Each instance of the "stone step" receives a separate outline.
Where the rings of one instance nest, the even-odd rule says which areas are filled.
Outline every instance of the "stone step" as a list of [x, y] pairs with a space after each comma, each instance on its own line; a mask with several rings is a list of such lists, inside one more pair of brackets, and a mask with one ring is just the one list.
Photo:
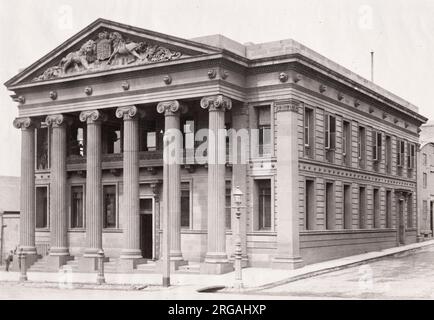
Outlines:
[[180, 272], [193, 273], [200, 273], [200, 264], [198, 263], [189, 263], [191, 264], [184, 265], [179, 267], [178, 271]]

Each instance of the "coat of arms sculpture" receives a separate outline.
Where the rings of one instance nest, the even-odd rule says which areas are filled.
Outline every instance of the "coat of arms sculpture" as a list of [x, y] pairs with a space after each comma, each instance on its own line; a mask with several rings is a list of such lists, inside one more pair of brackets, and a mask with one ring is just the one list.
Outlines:
[[40, 75], [34, 78], [33, 81], [49, 80], [87, 72], [92, 72], [105, 70], [113, 68], [118, 68], [127, 65], [136, 65], [173, 60], [182, 57], [182, 52], [174, 51], [156, 44], [152, 44], [147, 42], [134, 42], [124, 37], [121, 33], [116, 32], [103, 31], [98, 33], [98, 36], [83, 43], [79, 50], [71, 52], [62, 58], [57, 65], [52, 66], [47, 69]]

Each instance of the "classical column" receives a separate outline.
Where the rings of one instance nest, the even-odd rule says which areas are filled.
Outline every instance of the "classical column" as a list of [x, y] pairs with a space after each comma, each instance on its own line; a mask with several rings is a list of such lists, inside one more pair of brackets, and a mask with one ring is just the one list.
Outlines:
[[29, 118], [16, 118], [13, 123], [15, 128], [21, 129], [21, 174], [20, 197], [20, 247], [26, 255], [26, 261], [28, 266], [37, 260], [37, 253], [35, 243], [35, 124], [33, 119]]
[[282, 269], [293, 269], [302, 266], [302, 260], [300, 255], [299, 238], [299, 218], [298, 195], [299, 185], [298, 176], [298, 141], [297, 136], [298, 112], [299, 102], [292, 100], [287, 101], [280, 101], [275, 103], [276, 123], [277, 162], [276, 166], [277, 172], [277, 245], [277, 251], [272, 263], [273, 268]]
[[49, 259], [48, 264], [49, 268], [56, 270], [61, 266], [71, 259], [68, 248], [67, 241], [67, 223], [68, 219], [67, 196], [67, 183], [66, 160], [66, 131], [68, 123], [71, 123], [71, 119], [61, 114], [47, 116], [45, 121], [48, 126], [52, 127], [51, 159], [50, 184], [50, 216], [51, 238]]
[[181, 184], [180, 167], [182, 160], [182, 135], [180, 129], [180, 113], [186, 111], [186, 107], [175, 100], [172, 101], [160, 102], [157, 106], [158, 113], [164, 113], [165, 119], [164, 149], [163, 180], [163, 193], [166, 192], [165, 199], [168, 199], [168, 202], [164, 203], [164, 210], [168, 210], [168, 214], [163, 215], [168, 218], [168, 222], [170, 235], [170, 264], [172, 269], [176, 270], [179, 266], [188, 263], [182, 258], [181, 245], [181, 236], [180, 232], [181, 226], [180, 222], [181, 216]]
[[226, 143], [225, 120], [225, 110], [230, 110], [232, 106], [230, 98], [220, 95], [201, 98], [201, 108], [209, 110], [208, 160], [208, 218], [207, 225], [208, 229], [207, 246], [207, 253], [205, 258], [205, 262], [201, 266], [201, 272], [206, 273], [219, 274], [227, 272], [233, 269], [233, 265], [228, 260], [226, 249], [226, 239], [225, 206], [225, 183], [226, 161]]
[[[247, 250], [247, 221], [248, 181], [247, 174], [250, 151], [250, 139], [251, 135], [249, 129], [249, 119], [248, 104], [243, 105], [234, 106], [232, 110], [232, 124], [233, 130], [231, 136], [231, 152], [228, 154], [232, 154], [232, 191], [236, 186], [244, 193], [244, 203], [242, 204], [241, 213], [239, 221], [240, 225], [240, 231], [242, 255], [242, 265], [246, 267], [248, 263]], [[235, 213], [236, 209], [234, 204], [232, 202], [231, 217], [232, 231], [237, 222]]]
[[102, 200], [101, 141], [101, 122], [105, 120], [104, 114], [97, 110], [80, 112], [79, 120], [87, 123], [86, 164], [86, 247], [83, 253], [82, 259], [79, 260], [79, 269], [83, 271], [93, 271], [97, 269], [97, 253], [102, 247], [102, 218], [103, 220]]
[[124, 217], [123, 230], [123, 247], [120, 258], [120, 268], [131, 270], [135, 268], [138, 263], [144, 263], [145, 261], [142, 257], [140, 246], [140, 222], [139, 175], [139, 119], [140, 113], [136, 106], [117, 107], [116, 114], [116, 118], [122, 118], [124, 122], [123, 147], [123, 194], [122, 213]]

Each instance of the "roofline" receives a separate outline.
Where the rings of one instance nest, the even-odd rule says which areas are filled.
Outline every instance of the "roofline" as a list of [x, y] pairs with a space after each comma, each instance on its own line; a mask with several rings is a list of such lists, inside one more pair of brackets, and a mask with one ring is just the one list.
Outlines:
[[[407, 101], [351, 71], [331, 60], [322, 56], [315, 51], [291, 39], [296, 45], [301, 46], [309, 51], [306, 55], [300, 52], [300, 48], [295, 48], [294, 52], [283, 55], [249, 59], [231, 51], [198, 42], [177, 37], [109, 20], [107, 19], [99, 18], [90, 24], [35, 62], [4, 83], [9, 90], [19, 89], [20, 85], [14, 87], [13, 83], [24, 76], [44, 60], [48, 60], [57, 54], [60, 49], [70, 43], [75, 41], [93, 29], [100, 25], [108, 24], [108, 26], [117, 27], [139, 33], [145, 33], [158, 38], [170, 40], [177, 43], [195, 47], [217, 54], [222, 54], [223, 57], [242, 65], [255, 68], [255, 64], [265, 63], [263, 65], [275, 64], [275, 61], [293, 57], [306, 62], [310, 65], [326, 72], [328, 76], [335, 76], [344, 80], [345, 83], [354, 86], [354, 90], [363, 89], [361, 93], [373, 95], [377, 99], [384, 103], [390, 104], [395, 107], [400, 111], [408, 114], [416, 118], [423, 124], [427, 122], [427, 118], [418, 113], [418, 108]], [[315, 59], [316, 56], [325, 58], [333, 66], [330, 67]], [[354, 79], [344, 73], [354, 74]], [[417, 110], [417, 111], [412, 110], [410, 106]], [[384, 94], [378, 91], [384, 91]]]

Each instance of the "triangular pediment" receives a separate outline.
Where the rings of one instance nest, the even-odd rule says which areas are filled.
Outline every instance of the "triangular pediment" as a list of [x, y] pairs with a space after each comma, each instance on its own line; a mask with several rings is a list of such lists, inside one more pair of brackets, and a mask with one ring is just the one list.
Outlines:
[[222, 52], [218, 48], [192, 41], [179, 38], [102, 19], [99, 19], [66, 41], [51, 52], [4, 84], [9, 87], [27, 83], [35, 83], [99, 72], [182, 59], [196, 56]]

